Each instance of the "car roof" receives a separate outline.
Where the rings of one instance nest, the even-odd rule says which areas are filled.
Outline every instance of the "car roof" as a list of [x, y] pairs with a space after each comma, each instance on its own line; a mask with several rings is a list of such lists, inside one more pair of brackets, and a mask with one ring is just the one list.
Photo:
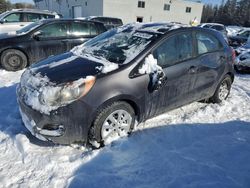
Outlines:
[[46, 10], [31, 9], [13, 9], [9, 11], [7, 11], [11, 13], [12, 12], [18, 12], [33, 13], [37, 13], [46, 14], [57, 15], [57, 13], [52, 11]]
[[169, 31], [181, 28], [189, 27], [187, 25], [181, 24], [172, 23], [166, 22], [145, 23], [141, 23], [135, 22], [137, 23], [129, 24], [119, 27], [121, 28], [130, 26], [134, 26], [137, 31], [153, 33], [160, 34], [164, 34], [168, 32]]
[[37, 22], [46, 23], [60, 22], [71, 21], [86, 22], [97, 23], [102, 24], [101, 22], [89, 20], [78, 19], [70, 18], [60, 18], [56, 19], [50, 18], [52, 19], [45, 19], [37, 21]]
[[100, 16], [88, 16], [90, 17], [86, 17], [86, 19], [91, 19], [100, 18], [113, 19], [121, 20], [121, 18], [114, 17]]

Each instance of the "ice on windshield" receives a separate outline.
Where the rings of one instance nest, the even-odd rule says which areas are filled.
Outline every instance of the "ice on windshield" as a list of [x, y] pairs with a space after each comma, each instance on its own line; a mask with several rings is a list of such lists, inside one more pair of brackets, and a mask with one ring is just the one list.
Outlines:
[[132, 24], [134, 25], [129, 25], [114, 29], [110, 31], [104, 33], [82, 45], [75, 48], [72, 51], [74, 54], [97, 61], [101, 63], [105, 66], [110, 66], [110, 64], [116, 64], [116, 66], [112, 66], [118, 68], [117, 64], [118, 65], [125, 64], [129, 62], [133, 59], [149, 45], [154, 39], [156, 34], [139, 31], [137, 30], [141, 24]]

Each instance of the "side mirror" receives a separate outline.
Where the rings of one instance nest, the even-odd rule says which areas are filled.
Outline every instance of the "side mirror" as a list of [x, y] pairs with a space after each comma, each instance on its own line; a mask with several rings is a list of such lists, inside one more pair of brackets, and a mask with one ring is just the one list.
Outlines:
[[152, 91], [150, 92], [157, 90], [158, 90], [167, 82], [167, 78], [165, 74], [162, 70], [160, 70], [156, 72], [150, 74], [150, 83], [148, 87], [149, 91]]
[[3, 20], [0, 20], [0, 24], [2, 24], [6, 22], [4, 18]]
[[42, 36], [42, 32], [41, 31], [37, 31], [33, 34], [33, 38], [36, 40], [40, 40], [41, 36]]

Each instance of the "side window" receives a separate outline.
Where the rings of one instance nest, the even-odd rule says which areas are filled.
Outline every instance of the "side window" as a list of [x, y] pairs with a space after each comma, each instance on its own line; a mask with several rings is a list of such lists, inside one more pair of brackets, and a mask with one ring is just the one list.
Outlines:
[[98, 35], [97, 29], [95, 25], [94, 24], [90, 24], [90, 35], [93, 36]]
[[90, 34], [90, 28], [88, 23], [82, 23], [74, 22], [76, 23], [72, 23], [71, 26], [70, 31], [70, 35], [77, 36], [89, 36]]
[[205, 33], [197, 33], [196, 35], [198, 51], [198, 54], [202, 54], [214, 51], [219, 50], [223, 47], [222, 46], [218, 39], [217, 39], [213, 36], [209, 34]]
[[62, 37], [66, 37], [68, 34], [67, 25], [66, 23], [53, 23], [55, 24], [51, 24], [44, 27], [40, 30], [42, 34], [42, 36], [40, 37], [45, 38]]
[[178, 34], [169, 38], [158, 47], [153, 53], [154, 58], [157, 59], [158, 65], [166, 67], [171, 66], [181, 61], [187, 60], [188, 59], [192, 57], [193, 48], [192, 41], [192, 34], [190, 33], [181, 33], [183, 34]]
[[9, 15], [4, 18], [5, 22], [8, 22], [6, 23], [11, 22], [21, 22], [22, 21], [21, 18], [21, 14], [19, 13], [13, 13]]
[[27, 20], [25, 21], [30, 22], [34, 22], [40, 20], [40, 15], [39, 14], [31, 13], [26, 13], [26, 18]]

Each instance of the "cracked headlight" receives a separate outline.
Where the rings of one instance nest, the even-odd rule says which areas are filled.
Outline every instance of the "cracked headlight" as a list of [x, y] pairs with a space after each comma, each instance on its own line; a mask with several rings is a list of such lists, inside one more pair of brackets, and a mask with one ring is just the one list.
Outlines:
[[76, 81], [57, 86], [53, 87], [54, 86], [49, 86], [42, 89], [41, 93], [39, 95], [39, 100], [41, 104], [51, 106], [62, 106], [70, 103], [74, 101], [87, 94], [93, 86], [95, 82], [95, 77], [93, 76], [89, 76], [84, 79], [80, 79]]

